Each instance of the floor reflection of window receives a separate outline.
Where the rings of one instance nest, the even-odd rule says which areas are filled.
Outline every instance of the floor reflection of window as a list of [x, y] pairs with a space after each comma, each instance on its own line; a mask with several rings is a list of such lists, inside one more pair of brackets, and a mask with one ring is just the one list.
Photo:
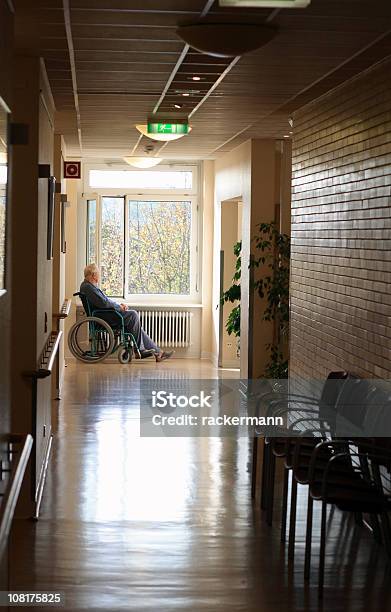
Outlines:
[[107, 521], [128, 520], [153, 521], [182, 521], [185, 514], [187, 498], [192, 476], [191, 469], [191, 446], [186, 438], [139, 438], [139, 408], [133, 409], [120, 405], [116, 410], [109, 408], [100, 414], [100, 418], [95, 427], [94, 436], [97, 440], [96, 469], [86, 472], [86, 503], [83, 514], [85, 520]]

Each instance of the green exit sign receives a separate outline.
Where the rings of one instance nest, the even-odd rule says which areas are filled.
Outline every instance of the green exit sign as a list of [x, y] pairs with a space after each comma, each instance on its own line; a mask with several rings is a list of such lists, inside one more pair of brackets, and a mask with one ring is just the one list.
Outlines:
[[310, 5], [311, 0], [219, 0], [220, 6], [225, 7], [239, 7], [247, 8], [245, 7], [264, 8], [304, 8]]
[[147, 128], [147, 133], [152, 134], [188, 134], [189, 130], [188, 124], [163, 123], [148, 123]]

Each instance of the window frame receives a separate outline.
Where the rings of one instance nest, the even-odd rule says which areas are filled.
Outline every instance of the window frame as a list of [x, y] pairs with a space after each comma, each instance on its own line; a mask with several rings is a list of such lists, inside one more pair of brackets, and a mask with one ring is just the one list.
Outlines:
[[[96, 229], [97, 249], [97, 266], [101, 265], [101, 237], [102, 197], [119, 197], [124, 199], [124, 241], [122, 254], [123, 260], [123, 296], [109, 296], [115, 300], [122, 300], [129, 304], [150, 306], [165, 305], [177, 306], [201, 303], [201, 283], [200, 272], [201, 268], [200, 253], [200, 241], [202, 233], [202, 215], [199, 200], [199, 167], [195, 165], [166, 165], [159, 167], [159, 171], [170, 170], [193, 170], [192, 190], [180, 189], [182, 190], [131, 189], [127, 190], [108, 188], [91, 191], [86, 190], [82, 195], [86, 205], [86, 241], [85, 256], [88, 264], [88, 201], [96, 199], [96, 212], [97, 218]], [[191, 202], [190, 272], [190, 291], [189, 295], [167, 294], [128, 294], [128, 287], [129, 270], [127, 264], [129, 245], [129, 201]], [[124, 169], [129, 170], [129, 166], [116, 165], [109, 168], [107, 164], [94, 164], [86, 165], [84, 181], [88, 183], [89, 177], [89, 170], [93, 169], [120, 170]]]
[[[118, 192], [125, 195], [132, 194], [155, 194], [174, 195], [178, 194], [197, 195], [199, 191], [198, 187], [199, 175], [199, 169], [198, 165], [192, 164], [187, 165], [179, 164], [162, 164], [145, 170], [134, 168], [132, 170], [130, 166], [126, 164], [114, 164], [110, 165], [102, 163], [98, 164], [86, 164], [84, 167], [84, 193], [97, 193], [100, 195], [118, 195]], [[89, 182], [89, 174], [91, 170], [122, 171], [150, 172], [152, 171], [157, 172], [180, 171], [192, 172], [192, 189], [183, 188], [170, 190], [161, 188], [154, 189], [142, 188], [103, 188], [90, 187]]]
[[100, 223], [98, 222], [99, 196], [95, 194], [94, 197], [88, 197], [86, 200], [86, 230], [85, 234], [86, 246], [86, 251], [85, 256], [86, 260], [86, 264], [90, 263], [89, 259], [90, 251], [90, 244], [89, 221], [89, 206], [91, 202], [95, 202], [95, 244], [96, 260], [99, 260], [100, 229]]

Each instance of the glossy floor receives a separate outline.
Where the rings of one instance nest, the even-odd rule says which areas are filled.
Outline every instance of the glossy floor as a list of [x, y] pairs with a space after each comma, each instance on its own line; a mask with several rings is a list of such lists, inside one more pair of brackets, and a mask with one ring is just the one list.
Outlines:
[[140, 438], [139, 433], [139, 377], [157, 378], [190, 377], [195, 378], [236, 377], [235, 371], [218, 372], [205, 362], [175, 360], [157, 365], [144, 362], [123, 367], [116, 364], [88, 366], [72, 364], [67, 368], [63, 399], [56, 407], [58, 417], [57, 430], [39, 523], [16, 521], [12, 541], [11, 581], [13, 589], [56, 590], [66, 592], [66, 610], [105, 610], [214, 612], [289, 610], [293, 612], [325, 610], [345, 611], [390, 610], [390, 571], [383, 552], [363, 530], [357, 530], [340, 514], [334, 514], [328, 533], [324, 604], [318, 604], [316, 587], [317, 533], [314, 538], [313, 580], [311, 587], [303, 587], [303, 553], [305, 508], [304, 495], [299, 496], [298, 532], [295, 564], [288, 565], [285, 546], [280, 545], [278, 523], [270, 529], [249, 496], [249, 444], [247, 439], [191, 438]]

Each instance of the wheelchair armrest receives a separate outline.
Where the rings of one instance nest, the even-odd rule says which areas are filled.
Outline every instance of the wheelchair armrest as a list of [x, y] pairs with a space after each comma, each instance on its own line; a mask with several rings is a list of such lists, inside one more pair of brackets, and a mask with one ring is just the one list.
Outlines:
[[119, 317], [121, 324], [123, 321], [123, 317], [116, 309], [112, 308], [113, 309], [110, 308], [106, 309], [98, 309], [94, 310], [91, 312], [92, 316], [94, 316], [98, 313], [108, 313], [117, 315]]

